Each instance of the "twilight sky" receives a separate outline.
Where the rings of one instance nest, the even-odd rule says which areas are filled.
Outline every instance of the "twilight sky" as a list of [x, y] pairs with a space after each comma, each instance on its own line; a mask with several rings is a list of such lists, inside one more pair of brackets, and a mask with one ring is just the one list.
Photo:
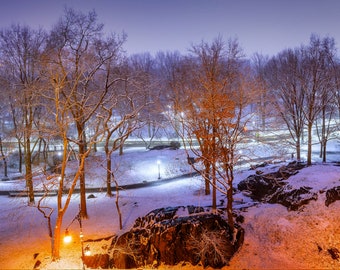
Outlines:
[[86, 12], [95, 9], [100, 22], [104, 23], [106, 31], [120, 33], [124, 30], [128, 36], [128, 40], [124, 47], [128, 54], [147, 52], [154, 54], [158, 51], [179, 51], [185, 54], [192, 44], [196, 44], [203, 40], [210, 42], [220, 34], [226, 41], [230, 38], [237, 38], [246, 55], [250, 56], [256, 52], [271, 56], [287, 48], [293, 48], [302, 44], [307, 44], [312, 33], [318, 34], [322, 37], [329, 36], [334, 38], [340, 51], [340, 0], [0, 0], [0, 28], [7, 28], [13, 23], [27, 24], [35, 28], [39, 26], [49, 30], [57, 21], [62, 14], [65, 6]]

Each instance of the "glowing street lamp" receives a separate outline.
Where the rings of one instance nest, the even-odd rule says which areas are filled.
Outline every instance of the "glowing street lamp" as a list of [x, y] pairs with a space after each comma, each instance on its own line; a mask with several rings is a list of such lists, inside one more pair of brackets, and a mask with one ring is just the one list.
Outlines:
[[68, 229], [65, 230], [64, 240], [63, 238], [64, 243], [68, 244], [69, 243], [72, 241], [72, 237], [69, 233]]
[[68, 229], [76, 219], [79, 223], [80, 231], [80, 235], [81, 251], [82, 257], [81, 257], [83, 265], [83, 269], [85, 269], [84, 262], [84, 256], [90, 256], [91, 254], [90, 247], [87, 245], [84, 250], [83, 236], [82, 223], [81, 214], [81, 210], [79, 205], [79, 212], [67, 227], [65, 231], [64, 239], [63, 239], [66, 244], [71, 242], [72, 241], [72, 237], [69, 233]]
[[158, 170], [158, 179], [161, 179], [160, 172], [160, 167], [161, 161], [159, 160], [157, 160]]

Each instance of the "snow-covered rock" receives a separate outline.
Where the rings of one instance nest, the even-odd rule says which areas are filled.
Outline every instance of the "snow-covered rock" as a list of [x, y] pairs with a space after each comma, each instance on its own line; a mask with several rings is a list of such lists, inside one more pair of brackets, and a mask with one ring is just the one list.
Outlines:
[[273, 173], [251, 175], [249, 176], [238, 184], [238, 189], [242, 191], [253, 199], [258, 201], [270, 203], [278, 203], [286, 206], [288, 210], [299, 210], [304, 205], [313, 200], [317, 200], [318, 196], [316, 192], [313, 192], [311, 187], [306, 186], [294, 187], [288, 184], [286, 180], [291, 176], [297, 174], [299, 170], [305, 167], [302, 163], [296, 162], [292, 162], [285, 166], [280, 167], [278, 171]]
[[[201, 207], [196, 208], [190, 205], [189, 207], [169, 207], [154, 210], [144, 217], [137, 219], [133, 228], [128, 232], [122, 235], [113, 245], [113, 267], [126, 269], [142, 267], [146, 265], [153, 267], [157, 267], [161, 264], [170, 265], [177, 265], [182, 262], [188, 262], [193, 265], [201, 264], [204, 267], [220, 268], [228, 264], [229, 261], [242, 244], [244, 237], [244, 231], [240, 226], [236, 225], [235, 230], [237, 239], [233, 242], [234, 234], [230, 229], [225, 219], [222, 215], [204, 212], [196, 213], [205, 210]], [[193, 211], [193, 215], [188, 213]]]

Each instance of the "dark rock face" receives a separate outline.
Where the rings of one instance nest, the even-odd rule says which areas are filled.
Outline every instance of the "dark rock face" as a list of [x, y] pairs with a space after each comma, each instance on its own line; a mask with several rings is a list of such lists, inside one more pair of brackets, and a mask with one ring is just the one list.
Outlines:
[[245, 191], [249, 192], [249, 196], [254, 200], [261, 201], [267, 201], [268, 199], [267, 197], [276, 192], [277, 190], [278, 189], [284, 185], [278, 178], [275, 178], [275, 175], [271, 174], [272, 175], [251, 175], [244, 180], [239, 183], [237, 188], [241, 191]]
[[250, 176], [238, 184], [238, 189], [241, 191], [246, 191], [251, 198], [258, 201], [272, 203], [278, 203], [286, 206], [288, 210], [298, 210], [302, 206], [306, 204], [311, 200], [317, 200], [317, 194], [313, 192], [310, 192], [311, 188], [307, 187], [301, 187], [298, 189], [294, 189], [285, 182], [284, 180], [288, 179], [291, 175], [297, 174], [299, 170], [305, 167], [305, 165], [301, 163], [297, 162], [292, 162], [287, 165], [282, 167], [276, 172], [268, 174], [258, 175], [258, 174]]
[[331, 256], [333, 260], [339, 260], [340, 256], [339, 254], [340, 254], [339, 250], [336, 248], [330, 248], [326, 250], [328, 251], [328, 252]]
[[325, 205], [328, 206], [332, 203], [336, 201], [336, 200], [340, 200], [340, 186], [338, 186], [333, 188], [332, 188], [326, 191], [326, 198]]
[[104, 269], [108, 269], [110, 260], [108, 259], [110, 259], [108, 254], [96, 254], [92, 256], [84, 256], [83, 259], [84, 264], [89, 268], [96, 269], [100, 269], [98, 268]]
[[[235, 239], [226, 221], [221, 215], [201, 212], [205, 209], [198, 207], [190, 206], [188, 207], [173, 207], [158, 209], [154, 210], [144, 217], [136, 220], [134, 228], [120, 237], [113, 244], [113, 253], [112, 266], [118, 268], [135, 268], [149, 266], [156, 267], [162, 263], [169, 265], [175, 265], [181, 262], [189, 262], [193, 265], [201, 264], [205, 267], [210, 266], [214, 268], [220, 268], [227, 264], [231, 258], [243, 242], [244, 234], [244, 230], [236, 225], [236, 235]], [[194, 214], [178, 216], [177, 212], [189, 211]]]
[[318, 197], [316, 193], [310, 192], [311, 187], [301, 187], [298, 189], [293, 189], [292, 190], [290, 186], [286, 186], [284, 187], [279, 189], [268, 201], [270, 203], [279, 203], [285, 206], [289, 210], [294, 210], [294, 211], [298, 210], [304, 205], [309, 203], [309, 201], [313, 200], [317, 200]]

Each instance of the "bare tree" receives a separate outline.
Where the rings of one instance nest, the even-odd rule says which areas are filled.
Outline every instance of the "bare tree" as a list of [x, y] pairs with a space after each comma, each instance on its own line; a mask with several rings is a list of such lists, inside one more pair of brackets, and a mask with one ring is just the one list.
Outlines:
[[12, 25], [11, 27], [0, 32], [0, 49], [7, 72], [8, 85], [11, 89], [10, 102], [13, 122], [17, 139], [19, 143], [19, 155], [21, 155], [21, 146], [23, 146], [24, 152], [25, 171], [26, 185], [28, 189], [29, 204], [34, 204], [34, 193], [32, 175], [33, 175], [32, 162], [33, 153], [36, 142], [36, 131], [34, 127], [35, 116], [35, 111], [38, 107], [37, 98], [39, 91], [41, 67], [41, 62], [42, 52], [46, 43], [46, 33], [42, 30], [31, 30], [28, 26]]
[[[304, 114], [307, 122], [308, 140], [307, 164], [311, 166], [312, 148], [312, 131], [313, 125], [317, 117], [325, 105], [325, 102], [321, 101], [325, 98], [325, 91], [331, 91], [329, 83], [330, 79], [328, 75], [335, 55], [335, 43], [333, 38], [326, 38], [322, 39], [315, 35], [311, 35], [309, 46], [302, 48], [303, 57], [302, 62], [302, 67], [304, 71], [302, 84], [305, 94]], [[323, 140], [322, 144], [326, 144], [327, 140]]]
[[266, 79], [273, 92], [275, 108], [278, 114], [279, 118], [281, 118], [285, 124], [293, 141], [295, 148], [297, 160], [301, 160], [301, 143], [303, 136], [305, 121], [305, 115], [303, 112], [303, 107], [305, 103], [305, 92], [301, 80], [302, 75], [301, 56], [300, 50], [296, 49], [297, 50], [288, 49], [274, 57], [266, 64]]
[[271, 59], [267, 66], [267, 79], [276, 96], [275, 104], [280, 116], [285, 123], [295, 144], [297, 159], [300, 160], [301, 156], [301, 141], [303, 137], [304, 126], [307, 127], [308, 146], [307, 151], [307, 164], [311, 166], [312, 148], [312, 134], [314, 123], [320, 127], [320, 122], [316, 123], [319, 116], [322, 122], [320, 131], [319, 129], [321, 147], [325, 149], [327, 141], [327, 134], [331, 130], [327, 128], [326, 119], [328, 117], [328, 124], [331, 117], [329, 104], [331, 100], [330, 92], [335, 88], [334, 83], [334, 74], [335, 52], [334, 40], [330, 38], [321, 39], [315, 35], [311, 35], [309, 46], [302, 46], [293, 50], [291, 49], [286, 50]]
[[4, 151], [2, 135], [0, 135], [0, 152], [1, 158], [3, 162], [4, 170], [4, 177], [7, 178], [8, 176], [8, 171], [7, 158]]
[[113, 67], [106, 68], [105, 87], [111, 89], [110, 94], [100, 108], [100, 116], [105, 136], [104, 141], [104, 149], [106, 157], [106, 165], [107, 177], [106, 181], [107, 185], [107, 195], [112, 196], [111, 184], [113, 179], [117, 187], [118, 182], [114, 177], [114, 173], [112, 170], [112, 153], [119, 149], [121, 156], [124, 143], [131, 133], [140, 127], [140, 122], [138, 118], [139, 114], [146, 104], [144, 104], [145, 98], [145, 93], [143, 89], [139, 89], [133, 86], [135, 78], [131, 76], [126, 65], [125, 65], [120, 72], [114, 73]]
[[[0, 70], [0, 86], [2, 90], [3, 91], [0, 91], [0, 140], [0, 153], [3, 164], [4, 171], [3, 173], [5, 178], [9, 177], [8, 176], [8, 162], [7, 164], [8, 154], [6, 150], [5, 143], [5, 142], [8, 137], [9, 142], [10, 141], [8, 129], [6, 123], [7, 122], [9, 118], [8, 109], [9, 109], [7, 101], [7, 93], [6, 88], [7, 90], [5, 76]], [[2, 65], [1, 62], [1, 58], [0, 61], [0, 66]]]
[[337, 113], [336, 113], [338, 121], [340, 120], [340, 64], [339, 59], [338, 61], [334, 61], [333, 65], [334, 69], [334, 84], [335, 84], [332, 94], [333, 92], [333, 96], [334, 100], [333, 100], [337, 110]]
[[[189, 104], [192, 102], [190, 93], [195, 86], [193, 85], [194, 79], [193, 79], [195, 67], [193, 58], [181, 56], [178, 52], [172, 52], [163, 53], [159, 52], [157, 57], [159, 68], [160, 81], [162, 86], [163, 95], [166, 99], [166, 101], [163, 105], [164, 110], [169, 118], [176, 134], [179, 138], [186, 140], [186, 131], [184, 118], [186, 118], [185, 113], [185, 104]], [[210, 167], [208, 161], [202, 161], [204, 165], [205, 181], [205, 195], [209, 195], [211, 193], [209, 177], [210, 171]], [[199, 148], [202, 153], [208, 151], [207, 145], [201, 143]], [[188, 161], [191, 165], [193, 157], [188, 156]], [[186, 145], [186, 141], [183, 141], [184, 145]], [[196, 95], [200, 95], [198, 91]]]
[[321, 102], [322, 108], [318, 116], [315, 121], [315, 127], [319, 142], [320, 142], [320, 153], [319, 157], [322, 158], [322, 162], [326, 162], [327, 156], [327, 142], [332, 139], [332, 135], [334, 135], [337, 130], [337, 126], [333, 122], [336, 111], [336, 106], [334, 106], [332, 91], [325, 91], [321, 98]]
[[315, 127], [316, 131], [320, 144], [320, 158], [322, 158], [323, 162], [326, 162], [327, 156], [327, 142], [330, 140], [335, 138], [335, 134], [337, 130], [337, 126], [334, 121], [337, 111], [337, 72], [337, 64], [336, 62], [334, 45], [330, 44], [335, 41], [325, 39], [324, 41], [325, 43], [323, 47], [326, 52], [325, 58], [326, 63], [326, 67], [324, 71], [324, 75], [326, 79], [324, 86], [319, 96], [319, 100], [321, 108], [319, 114], [316, 118], [315, 123]]
[[263, 130], [263, 131], [267, 129], [268, 125], [270, 125], [266, 119], [272, 116], [271, 110], [274, 108], [271, 106], [273, 99], [273, 95], [268, 85], [266, 78], [266, 66], [269, 60], [268, 57], [256, 53], [253, 57], [253, 61], [254, 76], [257, 84], [256, 88], [258, 89], [257, 93], [257, 97], [258, 98], [254, 97], [254, 103], [256, 115], [256, 119], [253, 119], [253, 122], [255, 122], [255, 128]]
[[160, 87], [162, 90], [163, 104], [163, 108], [167, 113], [175, 122], [175, 132], [178, 128], [178, 123], [176, 123], [176, 119], [178, 119], [180, 113], [180, 101], [182, 96], [184, 96], [184, 92], [185, 86], [189, 77], [189, 71], [191, 67], [189, 65], [189, 61], [186, 61], [185, 57], [176, 51], [177, 52], [166, 52], [168, 53], [158, 52], [156, 60], [157, 58], [158, 70], [160, 79]]
[[69, 147], [73, 140], [70, 136], [69, 130], [71, 126], [72, 120], [69, 109], [69, 100], [63, 96], [62, 92], [66, 81], [62, 73], [58, 74], [58, 70], [54, 70], [48, 65], [49, 71], [48, 69], [49, 78], [53, 78], [50, 83], [51, 87], [50, 86], [51, 91], [47, 91], [44, 96], [47, 101], [51, 100], [55, 103], [49, 105], [48, 110], [49, 114], [54, 115], [55, 127], [50, 133], [62, 138], [63, 149], [58, 172], [53, 172], [48, 176], [45, 171], [46, 179], [46, 184], [44, 184], [45, 193], [53, 189], [57, 189], [57, 200], [56, 219], [52, 230], [52, 227], [49, 213], [52, 213], [52, 209], [47, 208], [47, 213], [40, 208], [41, 202], [39, 200], [39, 211], [41, 211], [48, 220], [48, 221], [52, 244], [52, 259], [53, 261], [60, 259], [61, 231], [63, 219], [71, 200], [72, 195], [79, 181], [81, 175], [84, 170], [85, 162], [86, 158], [90, 152], [94, 142], [90, 140], [88, 143], [88, 147], [82, 156], [79, 157], [79, 165], [72, 179], [66, 178], [65, 172], [73, 150]]
[[244, 132], [244, 127], [249, 119], [245, 113], [252, 91], [252, 85], [250, 80], [246, 79], [246, 72], [242, 72], [244, 67], [240, 58], [240, 49], [237, 41], [231, 40], [227, 45], [221, 38], [217, 38], [210, 44], [204, 42], [192, 48], [193, 56], [192, 82], [187, 86], [185, 94], [180, 105], [182, 126], [178, 133], [182, 136], [184, 145], [190, 148], [191, 152], [195, 154], [197, 163], [192, 163], [194, 170], [200, 173], [202, 177], [212, 185], [212, 201], [213, 209], [217, 209], [216, 194], [217, 189], [227, 196], [227, 207], [228, 223], [233, 231], [234, 225], [232, 210], [232, 186], [234, 178], [233, 172], [235, 163], [239, 157], [236, 150]]
[[144, 142], [147, 149], [150, 147], [154, 139], [159, 138], [163, 135], [165, 129], [164, 122], [165, 118], [162, 114], [161, 97], [162, 99], [157, 70], [156, 61], [148, 52], [143, 54], [136, 54], [129, 57], [128, 61], [132, 80], [130, 81], [130, 85], [138, 91], [142, 92], [145, 106], [139, 115], [140, 123], [143, 128], [138, 129], [134, 134]]
[[[99, 108], [104, 104], [111, 88], [104, 88], [101, 80], [105, 74], [106, 65], [119, 56], [121, 51], [121, 47], [125, 39], [125, 35], [121, 36], [112, 35], [103, 40], [102, 35], [102, 25], [96, 23], [96, 15], [93, 11], [86, 15], [66, 8], [65, 15], [54, 28], [50, 34], [47, 48], [45, 52], [45, 91], [42, 96], [46, 101], [48, 114], [54, 116], [54, 129], [50, 131], [50, 136], [59, 137], [63, 146], [59, 171], [48, 176], [49, 182], [52, 186], [56, 186], [58, 191], [57, 200], [57, 215], [53, 230], [52, 247], [52, 260], [58, 260], [60, 256], [61, 230], [64, 216], [69, 206], [74, 189], [79, 184], [81, 197], [79, 219], [87, 218], [85, 180], [85, 161], [95, 143], [102, 138], [104, 131], [99, 129], [102, 117], [98, 114]], [[77, 153], [78, 166], [74, 176], [70, 179], [65, 174], [70, 156], [76, 151]], [[91, 134], [87, 133], [91, 129]], [[76, 132], [72, 131], [75, 127]]]
[[52, 31], [50, 37], [50, 54], [54, 57], [52, 60], [54, 65], [62, 74], [64, 81], [62, 89], [60, 89], [60, 93], [68, 103], [67, 107], [72, 117], [77, 133], [73, 142], [78, 146], [79, 166], [84, 169], [80, 172], [80, 185], [81, 215], [83, 219], [88, 217], [86, 205], [86, 188], [84, 168], [81, 164], [82, 158], [87, 151], [87, 135], [86, 128], [88, 122], [96, 112], [98, 108], [103, 102], [108, 93], [108, 88], [97, 87], [95, 78], [106, 63], [116, 56], [125, 40], [125, 34], [122, 37], [114, 35], [103, 41], [102, 36], [103, 24], [97, 23], [97, 16], [94, 11], [84, 14], [67, 8], [64, 15]]

